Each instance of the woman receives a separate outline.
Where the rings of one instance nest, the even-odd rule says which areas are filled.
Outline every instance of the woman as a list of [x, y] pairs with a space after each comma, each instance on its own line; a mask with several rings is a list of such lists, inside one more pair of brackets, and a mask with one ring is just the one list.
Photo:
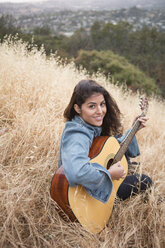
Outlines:
[[[69, 104], [65, 110], [64, 115], [66, 122], [60, 143], [59, 162], [59, 166], [63, 165], [65, 174], [70, 186], [82, 185], [91, 196], [105, 203], [107, 202], [112, 191], [113, 184], [112, 180], [118, 180], [125, 177], [125, 172], [120, 162], [114, 164], [108, 169], [105, 168], [97, 163], [90, 163], [90, 159], [88, 156], [90, 148], [94, 138], [101, 135], [104, 136], [110, 136], [115, 135], [119, 143], [123, 140], [126, 134], [122, 136], [122, 126], [120, 120], [120, 111], [115, 101], [104, 88], [93, 80], [82, 80], [75, 87]], [[127, 176], [119, 188], [117, 194], [123, 200], [131, 196], [132, 193], [136, 194], [140, 189], [136, 186], [139, 182], [141, 191], [146, 190], [147, 187], [151, 185], [152, 181], [148, 176], [142, 175], [140, 179], [135, 175]], [[140, 154], [136, 138], [134, 137], [129, 146], [126, 153], [126, 158], [135, 157]], [[140, 129], [146, 125], [147, 118], [144, 117], [139, 119], [141, 123]]]

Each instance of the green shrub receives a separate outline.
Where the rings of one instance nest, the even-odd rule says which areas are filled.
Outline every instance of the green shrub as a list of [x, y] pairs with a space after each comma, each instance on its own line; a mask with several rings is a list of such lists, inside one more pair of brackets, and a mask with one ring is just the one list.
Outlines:
[[126, 84], [131, 90], [135, 91], [139, 90], [141, 92], [145, 91], [144, 92], [149, 95], [154, 94], [159, 94], [160, 92], [159, 88], [156, 85], [153, 79], [149, 77], [137, 67], [131, 64], [123, 57], [113, 53], [113, 52], [109, 50], [105, 51], [95, 51], [97, 50], [88, 51], [80, 50], [77, 57], [75, 60], [76, 65], [79, 67], [80, 65], [84, 68], [86, 68], [89, 72], [91, 74], [98, 72], [98, 71], [102, 73], [108, 78], [108, 77], [113, 78], [112, 82], [120, 84]]

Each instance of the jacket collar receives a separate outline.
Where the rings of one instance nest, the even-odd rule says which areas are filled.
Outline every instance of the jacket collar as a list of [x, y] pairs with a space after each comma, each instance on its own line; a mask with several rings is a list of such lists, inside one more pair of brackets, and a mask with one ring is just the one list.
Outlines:
[[71, 120], [74, 121], [82, 125], [83, 126], [84, 126], [93, 131], [94, 131], [94, 135], [95, 137], [100, 136], [102, 129], [101, 127], [93, 126], [89, 124], [86, 123], [79, 115], [75, 115], [75, 117]]

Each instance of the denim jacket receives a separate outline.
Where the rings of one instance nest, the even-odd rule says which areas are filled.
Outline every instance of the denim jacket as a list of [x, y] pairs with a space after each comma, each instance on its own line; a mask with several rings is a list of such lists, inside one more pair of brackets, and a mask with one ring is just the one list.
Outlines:
[[[82, 185], [91, 196], [105, 203], [107, 202], [111, 194], [113, 185], [112, 180], [110, 174], [106, 168], [97, 163], [90, 163], [90, 159], [88, 156], [90, 148], [94, 138], [100, 135], [102, 130], [101, 127], [96, 127], [88, 124], [84, 122], [82, 118], [77, 114], [71, 121], [67, 121], [63, 132], [60, 140], [59, 159], [58, 166], [63, 165], [65, 174], [70, 186]], [[140, 154], [137, 142], [135, 135], [127, 150], [127, 155], [131, 157], [135, 157]], [[127, 134], [129, 130], [128, 130], [125, 135], [117, 138], [119, 144], [124, 138]]]

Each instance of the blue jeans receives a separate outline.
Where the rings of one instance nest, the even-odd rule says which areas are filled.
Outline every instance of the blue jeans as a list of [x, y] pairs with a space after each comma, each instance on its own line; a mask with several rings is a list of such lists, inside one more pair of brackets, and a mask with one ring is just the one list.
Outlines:
[[124, 200], [128, 198], [133, 195], [135, 195], [140, 192], [143, 192], [152, 185], [152, 181], [151, 178], [146, 175], [142, 174], [141, 176], [137, 174], [135, 174], [133, 175], [127, 176], [120, 186], [117, 192], [117, 196], [122, 200]]

